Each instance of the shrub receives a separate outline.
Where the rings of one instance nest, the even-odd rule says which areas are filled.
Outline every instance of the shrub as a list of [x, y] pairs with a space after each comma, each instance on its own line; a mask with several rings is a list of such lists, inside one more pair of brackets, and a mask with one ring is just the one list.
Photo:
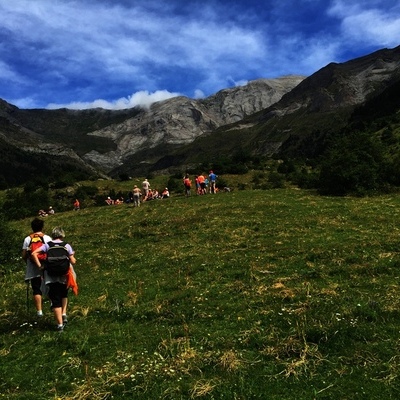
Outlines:
[[288, 175], [288, 180], [289, 180], [294, 184], [301, 188], [307, 189], [311, 189], [316, 187], [317, 186], [318, 176], [318, 171], [305, 167], [303, 167], [293, 172]]
[[338, 140], [328, 153], [322, 163], [318, 183], [318, 188], [321, 193], [334, 195], [361, 194], [363, 195], [376, 190], [380, 188], [382, 181], [382, 165], [385, 165], [382, 148], [376, 140], [368, 134], [353, 133]]
[[50, 204], [50, 199], [49, 192], [46, 190], [41, 188], [34, 191], [25, 192], [25, 189], [22, 193], [19, 189], [14, 189], [7, 191], [6, 197], [2, 208], [6, 219], [20, 219], [34, 215], [36, 215], [39, 209], [46, 209]]
[[224, 189], [222, 188], [227, 187], [229, 186], [225, 178], [221, 177], [218, 177], [217, 181], [216, 182], [216, 186], [220, 189]]
[[268, 181], [272, 188], [283, 188], [285, 184], [285, 176], [277, 172], [272, 172], [269, 174]]
[[252, 183], [256, 185], [258, 185], [262, 183], [265, 179], [266, 178], [266, 174], [264, 172], [258, 171], [253, 174]]
[[66, 176], [61, 179], [55, 182], [54, 184], [54, 188], [56, 189], [60, 189], [65, 188], [69, 186], [73, 185], [74, 181], [75, 180], [68, 178], [70, 177]]
[[76, 191], [74, 197], [77, 198], [81, 199], [92, 198], [98, 193], [98, 188], [94, 186], [80, 186]]
[[119, 180], [122, 181], [129, 181], [130, 179], [129, 174], [125, 173], [120, 173], [119, 176]]
[[21, 241], [20, 233], [11, 227], [7, 221], [5, 215], [2, 213], [0, 213], [0, 223], [2, 227], [0, 231], [0, 240], [2, 243], [2, 249], [0, 253], [0, 275], [3, 275], [7, 273], [7, 271], [12, 271], [19, 270], [20, 268], [19, 256], [22, 242]]
[[168, 181], [167, 186], [170, 193], [173, 192], [178, 192], [183, 190], [182, 178], [181, 177], [178, 179], [172, 176], [168, 179]]

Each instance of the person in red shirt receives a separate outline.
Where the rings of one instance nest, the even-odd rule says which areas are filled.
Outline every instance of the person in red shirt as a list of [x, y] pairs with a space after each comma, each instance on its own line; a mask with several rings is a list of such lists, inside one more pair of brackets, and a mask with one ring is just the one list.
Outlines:
[[170, 194], [168, 188], [165, 188], [161, 195], [161, 197], [162, 199], [167, 198], [169, 198]]
[[186, 174], [183, 180], [183, 182], [185, 189], [185, 196], [188, 197], [191, 195], [191, 185], [192, 183], [190, 179], [188, 174]]
[[202, 174], [198, 176], [198, 180], [200, 187], [200, 193], [198, 194], [205, 194], [206, 187], [205, 182], [205, 178]]

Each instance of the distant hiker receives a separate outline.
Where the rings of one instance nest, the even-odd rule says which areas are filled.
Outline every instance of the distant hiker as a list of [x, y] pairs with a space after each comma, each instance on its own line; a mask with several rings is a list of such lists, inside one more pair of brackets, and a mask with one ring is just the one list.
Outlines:
[[55, 214], [55, 212], [52, 206], [50, 206], [47, 213], [50, 215]]
[[162, 199], [167, 198], [171, 197], [170, 196], [170, 194], [168, 188], [165, 188], [162, 193], [161, 196]]
[[209, 173], [210, 187], [210, 193], [214, 194], [215, 192], [216, 186], [216, 182], [217, 176], [211, 169]]
[[76, 199], [73, 205], [75, 211], [76, 211], [80, 210], [80, 203], [78, 199]]
[[46, 217], [48, 216], [47, 212], [42, 209], [41, 208], [38, 212], [38, 216], [42, 217]]
[[153, 190], [151, 189], [149, 189], [148, 192], [146, 199], [146, 201], [154, 200], [153, 194]]
[[147, 200], [148, 192], [150, 187], [150, 183], [149, 183], [147, 178], [142, 182], [142, 185], [144, 200], [142, 201], [146, 201]]
[[199, 186], [200, 184], [199, 193], [197, 193], [202, 195], [206, 193], [206, 186], [205, 179], [204, 175], [200, 174], [197, 178], [198, 180]]
[[55, 227], [52, 231], [51, 240], [32, 252], [32, 256], [37, 267], [42, 269], [39, 258], [41, 253], [47, 254], [47, 260], [44, 269], [44, 279], [45, 283], [48, 288], [48, 295], [57, 325], [57, 330], [62, 331], [67, 321], [68, 289], [69, 291], [68, 282], [69, 274], [73, 274], [73, 280], [75, 280], [75, 274], [72, 265], [76, 264], [75, 253], [70, 244], [63, 241], [65, 234], [63, 229], [59, 227]]
[[133, 193], [133, 201], [134, 207], [138, 207], [140, 206], [140, 202], [141, 196], [142, 195], [141, 190], [136, 186], [138, 185], [134, 185], [134, 187], [132, 191]]
[[111, 198], [109, 195], [105, 201], [107, 205], [112, 205], [114, 204], [114, 200], [112, 199]]
[[183, 182], [185, 190], [185, 196], [188, 197], [191, 195], [191, 185], [192, 183], [190, 179], [188, 174], [186, 174], [183, 180]]
[[[26, 237], [23, 242], [22, 251], [22, 258], [26, 263], [26, 267], [25, 280], [27, 284], [27, 295], [28, 293], [30, 283], [33, 294], [33, 299], [37, 313], [40, 318], [43, 315], [42, 310], [42, 299], [45, 288], [43, 280], [43, 269], [38, 267], [31, 256], [32, 251], [43, 244], [51, 241], [51, 237], [43, 233], [44, 221], [36, 217], [31, 223], [31, 228], [33, 233]], [[44, 258], [39, 262], [40, 266], [44, 261]]]

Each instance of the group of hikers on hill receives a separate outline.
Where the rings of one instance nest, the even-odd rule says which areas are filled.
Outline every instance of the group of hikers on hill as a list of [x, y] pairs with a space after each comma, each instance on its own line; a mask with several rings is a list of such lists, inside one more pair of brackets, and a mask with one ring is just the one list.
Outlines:
[[[127, 203], [131, 203], [136, 207], [140, 206], [141, 203], [152, 200], [170, 198], [170, 193], [167, 187], [160, 193], [157, 189], [151, 189], [149, 180], [146, 178], [143, 182], [140, 189], [136, 184], [128, 194], [127, 199], [122, 198], [112, 199], [109, 195], [105, 200], [106, 205], [117, 205]], [[194, 181], [197, 195], [203, 195], [208, 193], [213, 194], [217, 193], [218, 189], [216, 183], [218, 177], [211, 169], [208, 176], [201, 174], [195, 176]], [[191, 196], [192, 181], [188, 173], [183, 178], [184, 192], [186, 197]]]
[[150, 184], [147, 178], [142, 182], [142, 186], [141, 190], [137, 185], [134, 185], [133, 189], [129, 192], [126, 201], [122, 197], [114, 200], [109, 195], [105, 200], [106, 205], [117, 205], [127, 203], [132, 203], [136, 207], [140, 206], [141, 203], [152, 200], [161, 199], [165, 199], [170, 197], [170, 192], [166, 186], [160, 193], [158, 190], [150, 188]]
[[68, 321], [67, 312], [69, 288], [73, 290], [75, 296], [78, 292], [78, 287], [76, 281], [76, 275], [73, 266], [76, 262], [75, 253], [70, 244], [64, 241], [65, 233], [61, 227], [54, 227], [50, 237], [43, 232], [44, 222], [41, 218], [35, 218], [31, 223], [32, 233], [24, 238], [22, 249], [22, 258], [26, 264], [25, 280], [27, 284], [27, 303], [29, 299], [29, 289], [31, 288], [33, 295], [33, 300], [38, 318], [43, 318], [43, 298], [46, 297], [50, 300], [52, 313], [57, 324], [56, 329], [61, 332], [64, 328]]
[[[194, 180], [196, 189], [196, 195], [203, 195], [208, 193], [213, 194], [217, 193], [218, 189], [216, 186], [216, 181], [218, 176], [210, 169], [208, 177], [202, 174], [196, 175]], [[192, 181], [187, 173], [183, 179], [183, 182], [185, 190], [185, 196], [188, 197], [192, 194], [191, 193]]]
[[49, 206], [48, 210], [46, 212], [44, 209], [40, 209], [38, 212], [38, 216], [41, 217], [47, 217], [48, 215], [52, 215], [56, 212], [55, 211], [52, 206]]
[[[47, 211], [43, 210], [45, 209], [40, 209], [38, 212], [38, 216], [41, 217], [47, 217], [47, 216], [55, 214], [55, 211], [53, 207], [51, 206], [50, 205]], [[73, 204], [73, 209], [76, 211], [80, 210], [80, 203], [78, 199], [75, 199], [74, 203]]]
[[[128, 193], [128, 197], [125, 199], [122, 197], [115, 199], [115, 200], [109, 196], [104, 200], [107, 205], [117, 205], [127, 203], [131, 203], [136, 207], [140, 206], [141, 203], [152, 200], [170, 198], [170, 193], [167, 187], [162, 191], [160, 192], [156, 189], [152, 189], [150, 183], [146, 177], [142, 183], [141, 188], [134, 184], [133, 190]], [[213, 194], [217, 193], [218, 189], [216, 183], [218, 177], [211, 169], [208, 175], [201, 174], [194, 177], [195, 191], [196, 195], [203, 195], [208, 193]], [[188, 173], [183, 178], [184, 192], [186, 197], [191, 196], [192, 182]], [[230, 191], [229, 188], [224, 188], [224, 191]]]
[[[64, 241], [66, 232], [60, 227], [54, 227], [50, 236], [43, 232], [44, 220], [36, 217], [31, 223], [32, 232], [24, 238], [22, 249], [22, 258], [26, 264], [25, 280], [27, 284], [27, 302], [29, 298], [29, 290], [32, 289], [33, 300], [38, 318], [43, 317], [43, 298], [47, 297], [50, 301], [52, 310], [58, 331], [63, 331], [68, 321], [67, 312], [69, 288], [77, 295], [78, 289], [74, 267], [76, 262], [75, 253], [70, 244]], [[164, 189], [161, 194], [156, 190], [151, 190], [149, 180], [144, 179], [141, 190], [136, 184], [128, 196], [128, 201], [139, 207], [142, 202], [160, 198], [166, 198], [170, 196], [168, 188]], [[196, 194], [201, 195], [217, 192], [216, 184], [217, 176], [212, 170], [207, 177], [202, 174], [195, 177]], [[192, 181], [187, 173], [182, 180], [187, 198], [191, 194]], [[44, 217], [50, 214], [54, 214], [54, 209], [50, 206], [48, 212], [40, 210], [39, 216]], [[108, 197], [105, 202], [110, 205], [121, 204]], [[80, 204], [77, 198], [74, 203], [74, 211], [80, 210]]]

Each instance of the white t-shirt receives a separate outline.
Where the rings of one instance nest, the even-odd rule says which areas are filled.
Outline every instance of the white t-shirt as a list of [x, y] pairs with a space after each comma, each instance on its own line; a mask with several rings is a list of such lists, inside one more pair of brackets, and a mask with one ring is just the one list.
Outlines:
[[[29, 257], [27, 260], [26, 265], [26, 269], [25, 280], [29, 280], [33, 278], [42, 276], [42, 272], [41, 271], [36, 265]], [[22, 250], [26, 250], [30, 247], [31, 239], [30, 235], [25, 238], [23, 243]], [[44, 242], [46, 243], [52, 240], [50, 236], [46, 235], [43, 235]]]

